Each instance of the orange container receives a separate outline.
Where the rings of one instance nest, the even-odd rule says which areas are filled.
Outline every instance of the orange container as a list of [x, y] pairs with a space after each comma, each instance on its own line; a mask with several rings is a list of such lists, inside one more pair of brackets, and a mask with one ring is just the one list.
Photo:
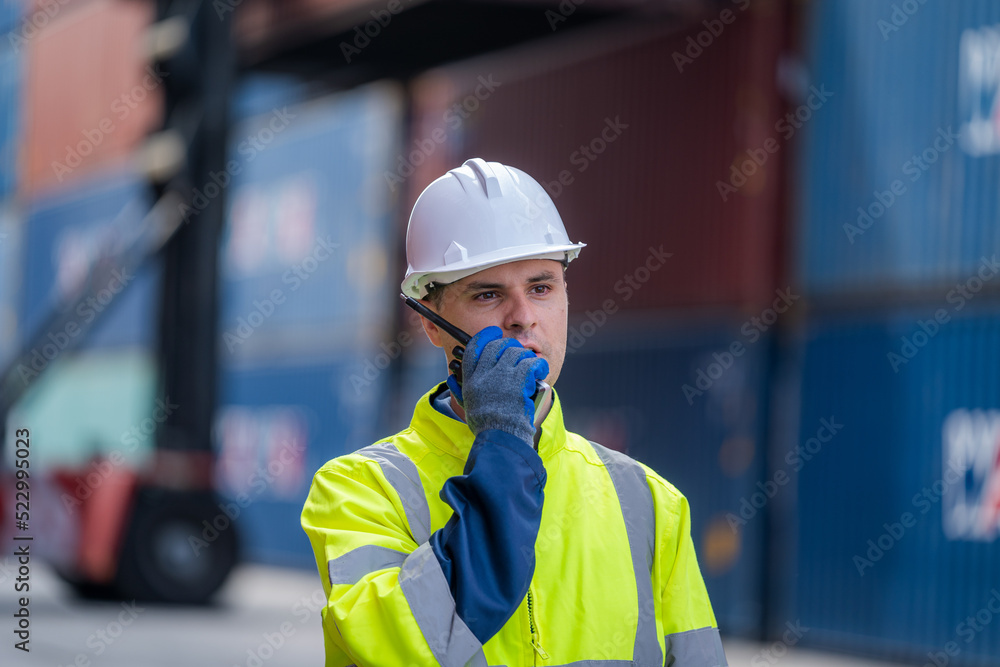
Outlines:
[[23, 192], [29, 196], [50, 188], [56, 188], [94, 170], [125, 159], [162, 120], [164, 91], [163, 79], [158, 70], [147, 61], [143, 49], [143, 37], [156, 12], [152, 2], [128, 0], [93, 0], [89, 2], [72, 2], [58, 8], [40, 29], [23, 32], [25, 39], [19, 43], [25, 50], [27, 63], [24, 90]]

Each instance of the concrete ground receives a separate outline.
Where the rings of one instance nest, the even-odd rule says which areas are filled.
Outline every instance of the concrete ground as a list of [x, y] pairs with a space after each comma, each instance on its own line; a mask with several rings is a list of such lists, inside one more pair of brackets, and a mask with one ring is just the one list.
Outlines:
[[[40, 563], [32, 563], [30, 609], [31, 626], [30, 653], [15, 650], [12, 632], [18, 595], [15, 591], [10, 558], [6, 568], [0, 567], [0, 665], [32, 667], [253, 667], [321, 665], [324, 659], [318, 609], [322, 602], [322, 592], [315, 574], [301, 571], [250, 565], [240, 567], [225, 585], [214, 607], [195, 608], [78, 601], [55, 575]], [[723, 639], [731, 667], [761, 667], [774, 664], [789, 667], [895, 667], [890, 663], [866, 661], [839, 655], [792, 649], [778, 659], [761, 652], [771, 645], [727, 638]]]
[[788, 649], [784, 655], [777, 656], [785, 650], [780, 646], [776, 654], [764, 653], [774, 648], [772, 644], [748, 641], [742, 639], [722, 637], [730, 667], [793, 667], [905, 667], [903, 663], [868, 660], [840, 654], [793, 648]]

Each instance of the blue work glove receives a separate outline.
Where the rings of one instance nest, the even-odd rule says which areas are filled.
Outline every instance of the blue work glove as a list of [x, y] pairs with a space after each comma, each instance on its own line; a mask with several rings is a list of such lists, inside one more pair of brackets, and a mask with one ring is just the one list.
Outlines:
[[466, 422], [475, 435], [490, 429], [498, 429], [531, 444], [534, 436], [534, 404], [531, 398], [535, 391], [537, 381], [544, 380], [549, 371], [547, 362], [512, 338], [503, 338], [500, 327], [490, 326], [477, 333], [469, 342], [462, 357], [463, 384], [459, 386], [454, 375], [449, 375], [447, 383], [455, 398], [465, 410]]

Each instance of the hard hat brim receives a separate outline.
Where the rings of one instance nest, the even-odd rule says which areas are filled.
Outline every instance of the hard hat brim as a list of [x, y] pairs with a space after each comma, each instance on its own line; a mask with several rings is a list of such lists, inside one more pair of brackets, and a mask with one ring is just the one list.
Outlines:
[[532, 259], [551, 259], [568, 263], [578, 256], [585, 243], [557, 245], [539, 245], [525, 246], [520, 249], [503, 248], [494, 252], [478, 255], [461, 262], [443, 265], [428, 270], [417, 270], [410, 267], [401, 284], [401, 289], [403, 293], [414, 298], [420, 299], [427, 295], [429, 284], [449, 284], [484, 270], [507, 263]]

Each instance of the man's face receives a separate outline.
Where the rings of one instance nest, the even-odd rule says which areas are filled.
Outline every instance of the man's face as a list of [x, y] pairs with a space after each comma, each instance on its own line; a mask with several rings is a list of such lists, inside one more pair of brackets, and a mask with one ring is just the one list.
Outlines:
[[[548, 384], [555, 385], [565, 358], [567, 332], [568, 296], [561, 263], [555, 260], [529, 259], [504, 264], [481, 271], [449, 285], [444, 289], [439, 309], [429, 302], [424, 302], [454, 325], [473, 336], [490, 325], [500, 327], [505, 337], [514, 338], [548, 362], [549, 369]], [[435, 346], [444, 348], [449, 362], [454, 358], [451, 352], [458, 342], [431, 322], [421, 318], [426, 334]]]

